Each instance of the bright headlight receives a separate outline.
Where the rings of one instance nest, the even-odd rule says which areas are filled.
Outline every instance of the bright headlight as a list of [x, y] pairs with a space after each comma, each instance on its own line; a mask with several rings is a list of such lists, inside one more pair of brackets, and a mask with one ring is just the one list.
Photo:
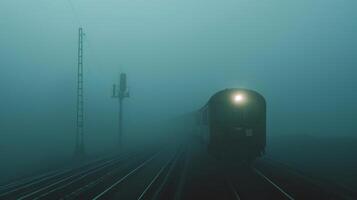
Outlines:
[[235, 94], [233, 98], [233, 101], [236, 103], [240, 103], [244, 101], [245, 99], [243, 95], [241, 94]]

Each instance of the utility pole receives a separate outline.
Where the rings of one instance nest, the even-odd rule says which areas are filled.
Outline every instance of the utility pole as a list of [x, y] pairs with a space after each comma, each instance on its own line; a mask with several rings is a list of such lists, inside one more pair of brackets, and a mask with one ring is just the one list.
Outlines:
[[83, 77], [83, 38], [84, 34], [82, 28], [79, 28], [78, 37], [78, 66], [77, 64], [78, 69], [77, 74], [77, 110], [76, 131], [75, 157], [83, 158], [85, 154], [84, 151], [84, 143], [83, 139], [84, 129], [84, 106]]
[[112, 98], [118, 98], [119, 107], [119, 111], [118, 128], [118, 146], [120, 150], [122, 147], [122, 143], [123, 127], [122, 123], [123, 119], [123, 102], [124, 98], [128, 98], [129, 96], [129, 92], [127, 86], [126, 74], [121, 72], [119, 81], [119, 89], [117, 89], [117, 87], [118, 85], [114, 84], [113, 85], [113, 91]]

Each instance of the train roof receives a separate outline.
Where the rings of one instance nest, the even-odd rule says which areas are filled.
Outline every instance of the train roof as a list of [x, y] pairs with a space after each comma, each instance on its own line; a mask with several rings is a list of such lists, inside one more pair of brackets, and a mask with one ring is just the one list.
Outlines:
[[250, 89], [240, 88], [227, 88], [223, 90], [221, 90], [212, 95], [206, 104], [200, 109], [202, 109], [206, 108], [209, 104], [215, 102], [219, 99], [233, 93], [238, 93], [240, 92], [248, 94], [251, 96], [254, 96], [256, 99], [264, 104], [266, 103], [265, 99], [261, 94], [256, 91]]

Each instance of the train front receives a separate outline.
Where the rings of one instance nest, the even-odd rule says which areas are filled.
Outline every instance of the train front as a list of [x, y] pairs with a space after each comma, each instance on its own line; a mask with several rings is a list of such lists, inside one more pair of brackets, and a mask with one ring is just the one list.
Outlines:
[[217, 93], [210, 99], [209, 106], [209, 123], [210, 141], [208, 147], [209, 152], [219, 157], [237, 161], [245, 160], [250, 161], [260, 156], [264, 152], [266, 141], [266, 105], [265, 100], [262, 95], [252, 90], [240, 89], [228, 89]]

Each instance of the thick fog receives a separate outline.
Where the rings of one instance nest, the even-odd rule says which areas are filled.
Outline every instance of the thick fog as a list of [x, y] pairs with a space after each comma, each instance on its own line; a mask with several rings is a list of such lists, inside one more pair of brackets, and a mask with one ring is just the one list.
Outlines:
[[52, 1], [0, 0], [0, 133], [0, 155], [5, 163], [0, 177], [8, 172], [14, 174], [14, 165], [20, 172], [25, 167], [37, 166], [39, 162], [53, 160], [71, 155], [74, 148], [76, 109], [76, 83], [78, 28], [83, 27], [85, 34], [84, 48], [85, 94], [85, 139], [87, 152], [103, 152], [116, 146], [118, 105], [117, 99], [111, 98], [112, 84], [117, 83], [120, 71], [127, 73], [131, 96], [124, 101], [125, 117], [125, 136], [128, 141], [145, 141], [153, 137], [144, 130], [160, 122], [197, 109], [204, 105], [210, 96], [221, 89], [234, 87], [254, 89], [266, 97], [268, 112], [268, 146], [279, 143], [279, 138], [300, 135], [320, 138], [329, 137], [356, 138], [357, 80], [357, 27], [355, 23], [357, 2], [353, 0], [301, 0], [297, 1], [275, 0], [250, 1], [246, 0], [118, 0], [58, 0]]

